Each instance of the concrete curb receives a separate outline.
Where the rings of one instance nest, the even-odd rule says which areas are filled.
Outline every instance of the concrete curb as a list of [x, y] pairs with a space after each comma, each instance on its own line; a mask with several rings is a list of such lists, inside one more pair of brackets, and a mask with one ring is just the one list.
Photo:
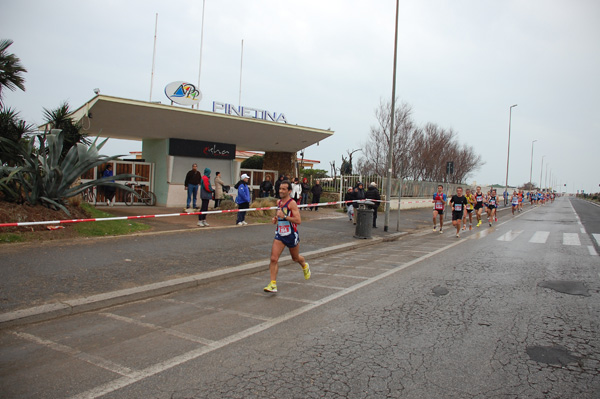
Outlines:
[[[269, 260], [264, 260], [243, 265], [226, 268], [185, 277], [91, 296], [28, 308], [6, 313], [0, 314], [0, 329], [18, 326], [96, 310], [122, 304], [154, 297], [228, 278], [245, 275], [268, 270], [269, 266]], [[364, 247], [394, 241], [407, 234], [406, 232], [397, 232], [387, 236], [368, 239], [337, 245], [309, 252], [302, 253], [306, 259], [311, 260], [342, 252], [354, 250]], [[280, 259], [279, 266], [289, 265], [294, 263], [289, 255]]]

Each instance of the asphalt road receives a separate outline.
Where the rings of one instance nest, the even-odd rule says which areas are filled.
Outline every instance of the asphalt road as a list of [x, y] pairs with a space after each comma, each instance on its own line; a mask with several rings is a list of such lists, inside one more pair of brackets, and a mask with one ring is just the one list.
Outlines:
[[[120, 290], [226, 268], [269, 258], [274, 230], [272, 224], [253, 224], [242, 227], [232, 225], [218, 228], [196, 228], [197, 217], [145, 219], [154, 226], [154, 232], [139, 235], [83, 239], [75, 241], [54, 241], [0, 246], [0, 313], [2, 313]], [[345, 215], [326, 208], [318, 213], [308, 212], [301, 213], [308, 219], [301, 226], [301, 247], [303, 251], [311, 251], [354, 241], [355, 226], [350, 223]], [[411, 231], [431, 223], [431, 209], [418, 209], [402, 212], [402, 231]], [[123, 206], [118, 215], [141, 210]], [[390, 231], [396, 231], [396, 215], [394, 211]], [[373, 230], [374, 235], [385, 235], [382, 227]], [[379, 215], [379, 226], [383, 226], [383, 215]], [[172, 233], [163, 232], [167, 227]], [[149, 212], [144, 206], [141, 211]]]
[[423, 398], [597, 398], [600, 391], [600, 263], [590, 230], [600, 211], [564, 197], [551, 205], [530, 209], [515, 217], [505, 216], [492, 228], [485, 226], [463, 234], [462, 238], [426, 231], [392, 242], [331, 256], [311, 265], [313, 277], [305, 282], [298, 267], [285, 267], [280, 271], [278, 295], [261, 292], [268, 279], [267, 273], [236, 277], [157, 298], [65, 318], [0, 331], [0, 396], [10, 398], [242, 398], [261, 397], [294, 398], [373, 398], [386, 397]]

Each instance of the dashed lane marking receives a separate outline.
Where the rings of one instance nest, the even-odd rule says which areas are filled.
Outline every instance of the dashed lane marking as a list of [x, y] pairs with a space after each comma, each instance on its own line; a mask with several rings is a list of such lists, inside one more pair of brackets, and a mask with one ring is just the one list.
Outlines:
[[563, 245], [580, 246], [581, 244], [578, 233], [563, 233]]
[[538, 243], [542, 244], [546, 243], [547, 240], [549, 236], [550, 232], [546, 231], [536, 231], [536, 232], [533, 236], [529, 241], [531, 243]]
[[588, 245], [588, 250], [590, 254], [590, 255], [594, 256], [598, 256], [598, 254], [595, 249], [594, 246], [590, 245], [589, 247]]
[[512, 241], [520, 235], [523, 231], [524, 230], [512, 231], [514, 230], [509, 230], [509, 231], [496, 239], [499, 241], [504, 241], [508, 242]]

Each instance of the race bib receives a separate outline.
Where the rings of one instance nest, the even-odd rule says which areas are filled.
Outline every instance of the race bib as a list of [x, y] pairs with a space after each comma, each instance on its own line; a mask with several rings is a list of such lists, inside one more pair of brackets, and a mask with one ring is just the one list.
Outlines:
[[519, 201], [519, 199], [513, 199], [512, 203], [513, 205], [517, 205]]
[[278, 220], [277, 229], [279, 236], [286, 236], [290, 235], [292, 231], [291, 228], [290, 222], [283, 220]]
[[497, 205], [496, 204], [496, 200], [494, 199], [490, 199], [489, 204], [493, 206]]
[[458, 204], [454, 204], [454, 210], [458, 212], [462, 211], [462, 204], [456, 203]]
[[438, 210], [443, 210], [444, 208], [444, 203], [439, 201], [436, 201], [435, 205], [435, 209]]

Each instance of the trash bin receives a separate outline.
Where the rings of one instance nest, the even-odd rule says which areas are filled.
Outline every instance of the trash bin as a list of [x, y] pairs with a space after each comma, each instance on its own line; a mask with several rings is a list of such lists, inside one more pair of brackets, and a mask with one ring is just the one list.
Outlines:
[[358, 209], [355, 210], [356, 214], [356, 226], [354, 238], [366, 239], [371, 238], [372, 234], [373, 214], [374, 210], [366, 207], [366, 204], [360, 204]]

